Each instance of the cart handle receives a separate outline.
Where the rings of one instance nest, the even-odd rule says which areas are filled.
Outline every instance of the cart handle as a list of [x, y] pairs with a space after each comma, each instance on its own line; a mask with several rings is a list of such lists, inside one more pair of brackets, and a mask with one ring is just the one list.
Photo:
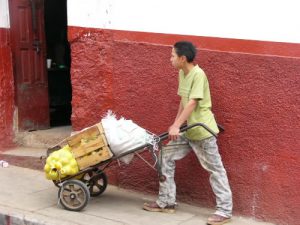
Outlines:
[[[184, 125], [180, 127], [180, 132], [182, 132], [192, 128], [196, 126], [201, 126], [209, 132], [214, 136], [216, 137], [217, 135], [209, 128], [204, 124], [202, 123], [195, 123], [197, 124], [188, 125], [190, 126]], [[133, 149], [131, 149], [131, 150], [121, 154], [119, 156], [111, 158], [110, 160], [106, 160], [108, 161], [112, 161], [113, 159], [117, 159], [132, 153], [136, 152], [136, 151], [150, 146], [150, 144], [145, 144], [142, 146], [137, 147]], [[167, 133], [169, 132], [166, 132], [159, 135], [159, 140], [162, 141], [168, 139], [169, 134]]]
[[[217, 134], [204, 124], [202, 123], [196, 123], [191, 125], [187, 126], [189, 125], [184, 125], [180, 127], [180, 132], [183, 132], [197, 126], [201, 126], [214, 136], [217, 137]], [[166, 140], [168, 138], [169, 134], [170, 133], [166, 132], [159, 135], [160, 140]], [[223, 127], [218, 125], [218, 126], [222, 132], [224, 129]]]

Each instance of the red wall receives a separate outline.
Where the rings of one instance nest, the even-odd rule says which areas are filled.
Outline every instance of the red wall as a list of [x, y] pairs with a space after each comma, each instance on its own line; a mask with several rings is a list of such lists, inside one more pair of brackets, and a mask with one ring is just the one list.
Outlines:
[[12, 67], [11, 50], [9, 44], [9, 29], [0, 28], [0, 129], [1, 133], [0, 138], [0, 150], [5, 147], [12, 146], [13, 142], [13, 116], [14, 96], [13, 75], [12, 71]]
[[[219, 136], [219, 145], [224, 164], [227, 170], [234, 197], [234, 215], [244, 215], [282, 224], [297, 224], [300, 220], [300, 187], [299, 166], [300, 156], [299, 152], [300, 122], [300, 85], [299, 81], [300, 61], [299, 53], [300, 45], [280, 43], [260, 42], [254, 43], [249, 41], [249, 46], [266, 46], [259, 51], [259, 48], [243, 48], [247, 41], [202, 38], [183, 36], [152, 34], [69, 27], [69, 37], [72, 53], [72, 67], [71, 71], [73, 92], [73, 101], [72, 125], [76, 130], [98, 122], [107, 110], [111, 109], [118, 114], [133, 120], [143, 127], [158, 134], [167, 130], [176, 114], [179, 99], [176, 95], [177, 85], [177, 72], [171, 67], [169, 59], [172, 44], [177, 40], [186, 39], [194, 41], [199, 49], [196, 61], [206, 72], [210, 82], [215, 115], [219, 123], [225, 126], [226, 131]], [[190, 154], [184, 159], [178, 162], [176, 176], [178, 200], [208, 207], [214, 207], [214, 198], [208, 182], [208, 174], [201, 168], [194, 155]], [[120, 186], [144, 192], [157, 193], [157, 177], [155, 172], [142, 161], [135, 160], [130, 165], [121, 167], [113, 166], [109, 171], [111, 182]], [[231, 50], [227, 44], [234, 43]]]

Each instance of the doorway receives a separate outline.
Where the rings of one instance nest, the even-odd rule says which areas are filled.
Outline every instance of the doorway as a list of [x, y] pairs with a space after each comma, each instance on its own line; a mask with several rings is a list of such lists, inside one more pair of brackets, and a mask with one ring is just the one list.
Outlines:
[[14, 116], [14, 125], [17, 131], [25, 131], [45, 129], [49, 129], [49, 114], [48, 81], [46, 67], [46, 48], [44, 26], [44, 0], [9, 0], [10, 28], [10, 34], [14, 77], [15, 95], [15, 102], [16, 104]]
[[[67, 40], [67, 0], [9, 0], [11, 47], [12, 51], [16, 106], [15, 111], [15, 126], [18, 131], [30, 131], [46, 129], [50, 127], [71, 125], [71, 104], [72, 94], [70, 74], [70, 69], [71, 61], [69, 44]], [[51, 59], [51, 63], [47, 69], [46, 58]]]
[[44, 0], [44, 13], [45, 29], [47, 60], [48, 85], [49, 105], [50, 123], [50, 127], [71, 125], [71, 116], [72, 108], [71, 104], [72, 96], [72, 91], [70, 75], [70, 64], [71, 66], [70, 47], [67, 38], [67, 0]]

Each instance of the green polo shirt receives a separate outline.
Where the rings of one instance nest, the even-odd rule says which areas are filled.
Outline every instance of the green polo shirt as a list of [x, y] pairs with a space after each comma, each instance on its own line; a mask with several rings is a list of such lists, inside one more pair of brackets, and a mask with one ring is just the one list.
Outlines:
[[[187, 124], [191, 125], [195, 123], [203, 123], [211, 129], [216, 133], [219, 132], [214, 116], [211, 110], [211, 105], [212, 107], [209, 85], [207, 78], [203, 70], [197, 65], [185, 76], [183, 70], [179, 70], [179, 82], [178, 95], [181, 96], [181, 101], [184, 108], [190, 99], [194, 99], [198, 100], [198, 104], [187, 120]], [[213, 136], [202, 127], [198, 126], [188, 130], [185, 134], [186, 137], [191, 140], [201, 140]]]

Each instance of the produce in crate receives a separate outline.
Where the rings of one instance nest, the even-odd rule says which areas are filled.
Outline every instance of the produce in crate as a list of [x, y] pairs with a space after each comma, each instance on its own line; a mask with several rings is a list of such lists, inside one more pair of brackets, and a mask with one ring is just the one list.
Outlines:
[[49, 156], [46, 161], [46, 165], [44, 166], [44, 170], [46, 174], [46, 178], [50, 180], [58, 180], [67, 176], [74, 175], [80, 171], [88, 167], [111, 158], [113, 155], [110, 150], [107, 143], [102, 126], [100, 123], [90, 127], [86, 128], [80, 131], [66, 139], [68, 144], [61, 149], [53, 152]]
[[50, 154], [46, 161], [46, 163], [44, 167], [44, 170], [46, 174], [46, 178], [50, 180], [58, 180], [65, 177], [69, 175], [73, 175], [77, 173], [78, 173], [79, 169], [76, 161], [72, 154], [71, 149], [67, 144], [66, 146], [65, 146], [61, 149], [54, 152]]
[[96, 124], [96, 125], [86, 128], [79, 132], [67, 138], [68, 145], [71, 147], [71, 151], [77, 162], [80, 170], [84, 169], [90, 166], [96, 165], [96, 164], [109, 159], [112, 158], [113, 154], [110, 150], [101, 123]]

